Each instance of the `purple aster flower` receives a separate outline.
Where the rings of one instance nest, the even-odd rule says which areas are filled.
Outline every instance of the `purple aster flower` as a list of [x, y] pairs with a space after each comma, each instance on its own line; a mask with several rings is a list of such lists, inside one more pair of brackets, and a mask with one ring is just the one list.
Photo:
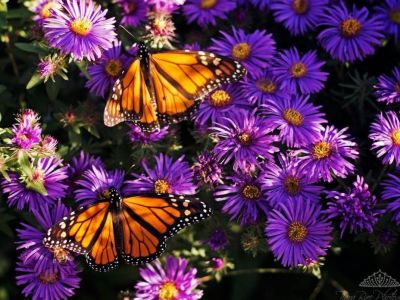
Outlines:
[[304, 265], [310, 260], [317, 261], [320, 256], [326, 255], [326, 251], [329, 247], [332, 239], [332, 229], [331, 225], [321, 213], [321, 207], [318, 205], [309, 201], [299, 201], [290, 200], [280, 204], [278, 208], [273, 210], [269, 216], [265, 232], [270, 247], [275, 257], [285, 266], [297, 267], [299, 264]]
[[329, 219], [337, 217], [340, 219], [340, 236], [342, 237], [347, 228], [352, 233], [357, 233], [364, 230], [372, 234], [374, 226], [378, 220], [378, 218], [384, 211], [376, 208], [377, 200], [375, 196], [370, 193], [368, 185], [361, 176], [357, 176], [357, 180], [353, 184], [353, 188], [348, 188], [346, 192], [342, 193], [337, 191], [328, 191], [326, 194], [328, 201], [327, 203], [328, 207], [325, 212]]
[[66, 74], [67, 72], [65, 60], [64, 56], [60, 56], [56, 54], [52, 54], [54, 55], [49, 55], [41, 59], [40, 60], [37, 67], [37, 71], [39, 75], [46, 83], [49, 78], [54, 82], [55, 80], [55, 76], [58, 75], [64, 79], [65, 80], [69, 79], [68, 78]]
[[234, 160], [234, 169], [243, 168], [249, 165], [258, 165], [257, 157], [261, 156], [269, 161], [273, 158], [273, 154], [279, 150], [272, 144], [278, 140], [276, 135], [271, 135], [273, 128], [268, 120], [258, 117], [253, 113], [249, 112], [245, 113], [241, 111], [237, 112], [232, 112], [230, 118], [225, 121], [226, 124], [218, 124], [211, 129], [219, 140], [212, 152], [225, 164]]
[[62, 9], [58, 10], [52, 10], [53, 15], [45, 20], [44, 25], [45, 36], [51, 47], [58, 48], [64, 54], [71, 54], [75, 60], [81, 60], [85, 58], [91, 61], [101, 57], [104, 50], [111, 48], [116, 37], [114, 25], [115, 18], [106, 19], [105, 17], [107, 10], [102, 11], [100, 5], [95, 5], [92, 0], [66, 0], [62, 2]]
[[273, 124], [272, 126], [280, 131], [279, 136], [280, 140], [289, 147], [299, 147], [307, 145], [311, 138], [315, 139], [319, 137], [319, 132], [323, 130], [322, 124], [327, 122], [324, 118], [324, 113], [319, 112], [320, 106], [315, 106], [308, 102], [309, 96], [293, 96], [291, 98], [281, 99], [281, 101], [274, 102], [268, 105], [263, 105], [263, 112], [267, 114], [269, 121]]
[[25, 127], [34, 127], [37, 125], [39, 125], [39, 120], [40, 118], [38, 114], [32, 110], [30, 109], [24, 109], [17, 115], [16, 120], [18, 124], [20, 124]]
[[326, 8], [320, 22], [321, 26], [322, 24], [326, 28], [319, 33], [318, 38], [321, 43], [323, 48], [334, 58], [344, 62], [348, 61], [352, 62], [356, 60], [372, 54], [375, 52], [374, 46], [379, 45], [381, 40], [384, 36], [382, 32], [384, 28], [383, 24], [376, 15], [370, 15], [367, 8], [363, 7], [359, 10], [354, 6], [350, 13], [343, 1], [339, 1], [338, 4]]
[[199, 155], [196, 162], [194, 163], [192, 168], [194, 173], [194, 177], [201, 183], [208, 185], [213, 188], [222, 182], [222, 170], [220, 165], [216, 157], [213, 153], [209, 153], [205, 152], [205, 153]]
[[382, 158], [383, 164], [390, 164], [394, 163], [398, 166], [400, 166], [400, 122], [397, 114], [393, 111], [389, 111], [385, 113], [382, 113], [376, 117], [375, 122], [371, 124], [369, 137], [373, 142], [371, 149], [376, 151], [377, 158]]
[[57, 147], [58, 141], [53, 137], [49, 135], [47, 135], [43, 137], [39, 144], [39, 149], [38, 149], [41, 154], [48, 156], [55, 155], [56, 153], [55, 154]]
[[273, 72], [283, 88], [294, 94], [296, 93], [307, 94], [318, 92], [324, 88], [324, 83], [327, 79], [328, 73], [321, 71], [321, 67], [326, 63], [317, 59], [316, 51], [308, 51], [301, 57], [296, 47], [288, 50], [283, 51], [275, 60]]
[[81, 150], [78, 155], [74, 156], [71, 161], [71, 162], [68, 166], [68, 178], [69, 178], [71, 182], [75, 182], [76, 180], [81, 178], [84, 172], [93, 166], [102, 167], [104, 167], [104, 165], [100, 158], [92, 155], [82, 150]]
[[232, 33], [224, 32], [220, 31], [223, 37], [220, 39], [212, 39], [213, 44], [210, 48], [210, 50], [220, 55], [232, 58], [242, 63], [249, 73], [259, 73], [269, 66], [276, 49], [274, 41], [271, 34], [269, 34], [264, 30], [256, 30], [255, 32], [248, 34], [243, 30], [232, 27]]
[[143, 0], [116, 0], [117, 5], [121, 8], [121, 14], [122, 18], [120, 22], [123, 25], [135, 27], [139, 26], [143, 22], [147, 19], [148, 5], [147, 1]]
[[27, 150], [31, 149], [33, 147], [38, 145], [41, 140], [41, 134], [42, 130], [39, 124], [32, 124], [20, 123], [12, 126], [12, 131], [13, 135], [11, 141], [14, 146], [20, 149]]
[[36, 1], [35, 5], [31, 7], [30, 6], [30, 10], [36, 14], [32, 19], [40, 25], [42, 25], [44, 21], [45, 20], [52, 16], [52, 11], [54, 10], [58, 10], [62, 7], [61, 6], [60, 0], [38, 0], [40, 1]]
[[319, 202], [323, 187], [314, 184], [314, 180], [310, 179], [309, 175], [306, 170], [299, 167], [298, 160], [294, 157], [279, 155], [278, 158], [278, 164], [267, 164], [260, 176], [263, 177], [262, 183], [271, 206], [275, 207], [280, 203], [284, 203], [288, 200], [299, 201], [311, 201], [315, 203]]
[[39, 272], [34, 271], [34, 263], [25, 263], [23, 259], [17, 261], [16, 274], [17, 272], [16, 281], [18, 286], [23, 286], [22, 293], [25, 297], [29, 297], [33, 300], [58, 300], [62, 299], [65, 300], [71, 297], [75, 294], [75, 289], [79, 288], [80, 280], [76, 266], [67, 265], [63, 266], [55, 263], [52, 261], [48, 262], [45, 269], [43, 271]]
[[183, 155], [175, 161], [170, 157], [161, 153], [155, 157], [156, 163], [152, 170], [145, 161], [142, 162], [142, 166], [146, 173], [141, 175], [134, 173], [130, 174], [136, 179], [126, 181], [124, 190], [126, 194], [139, 193], [152, 193], [186, 195], [195, 194], [197, 187], [193, 182], [193, 172], [189, 164], [185, 161]]
[[291, 34], [296, 35], [302, 35], [308, 31], [314, 29], [320, 23], [323, 10], [328, 4], [328, 0], [272, 0], [270, 6], [270, 7], [273, 12], [276, 21], [282, 23], [289, 30]]
[[236, 111], [250, 108], [250, 104], [248, 100], [244, 97], [241, 89], [238, 84], [232, 84], [223, 86], [215, 90], [206, 96], [204, 101], [200, 105], [200, 106], [195, 115], [195, 121], [202, 127], [208, 125], [208, 126], [213, 125], [217, 123], [224, 123], [226, 117], [229, 117], [232, 111]]
[[387, 179], [383, 181], [382, 185], [383, 189], [382, 196], [382, 200], [388, 201], [392, 201], [387, 207], [387, 211], [393, 213], [393, 219], [396, 223], [396, 224], [400, 225], [400, 178], [394, 174], [388, 174], [388, 178]]
[[376, 98], [377, 96], [377, 101], [382, 102], [386, 102], [386, 104], [390, 104], [400, 102], [400, 68], [396, 67], [392, 72], [393, 77], [391, 77], [386, 75], [382, 75], [378, 77], [378, 83], [374, 86], [375, 92]]
[[91, 77], [89, 81], [86, 84], [86, 86], [90, 91], [98, 96], [104, 97], [105, 93], [108, 93], [110, 89], [114, 84], [116, 80], [120, 75], [123, 69], [127, 68], [128, 58], [121, 54], [121, 42], [118, 41], [113, 43], [113, 47], [105, 51], [97, 63], [88, 67], [88, 72]]
[[295, 152], [295, 154], [300, 154], [299, 161], [299, 167], [307, 171], [310, 177], [323, 180], [329, 182], [333, 181], [334, 177], [344, 178], [348, 175], [354, 172], [355, 168], [354, 164], [348, 160], [358, 158], [357, 144], [351, 140], [348, 134], [346, 134], [347, 128], [345, 128], [339, 131], [334, 126], [327, 126], [320, 133], [320, 137], [310, 139], [310, 143], [306, 147]]
[[143, 132], [137, 125], [133, 124], [128, 124], [129, 128], [128, 135], [132, 143], [139, 143], [142, 145], [146, 145], [163, 140], [164, 138], [168, 136], [168, 131], [169, 127], [167, 126], [163, 127], [159, 129], [149, 133], [147, 132]]
[[[4, 193], [9, 195], [7, 202], [9, 206], [15, 206], [18, 210], [22, 210], [26, 206], [28, 206], [29, 210], [36, 210], [46, 205], [54, 206], [56, 200], [65, 196], [67, 187], [64, 183], [64, 181], [67, 177], [67, 167], [60, 167], [61, 161], [54, 157], [46, 157], [44, 158], [39, 158], [37, 162], [31, 165], [32, 170], [30, 176], [24, 175], [20, 177], [14, 173], [9, 174], [9, 180], [4, 179], [1, 184]], [[41, 194], [34, 189], [38, 184], [42, 186], [46, 189], [46, 194]]]
[[400, 0], [384, 0], [380, 6], [376, 7], [376, 16], [381, 19], [385, 27], [384, 31], [387, 36], [393, 35], [396, 42], [398, 42], [400, 38]]
[[159, 260], [147, 265], [139, 270], [141, 279], [135, 286], [136, 292], [135, 299], [150, 300], [158, 299], [167, 300], [193, 300], [200, 299], [204, 293], [196, 288], [200, 283], [196, 277], [197, 269], [189, 267], [187, 259], [168, 256], [165, 259], [165, 267], [162, 266]]
[[59, 266], [62, 268], [66, 266], [73, 267], [75, 266], [68, 251], [65, 250], [59, 245], [54, 244], [54, 248], [48, 248], [44, 246], [43, 239], [46, 235], [47, 230], [49, 229], [69, 213], [68, 209], [59, 200], [57, 204], [52, 210], [47, 206], [42, 206], [38, 209], [32, 210], [37, 220], [41, 227], [40, 229], [27, 224], [21, 224], [22, 228], [18, 229], [17, 230], [19, 241], [17, 241], [17, 250], [23, 250], [20, 260], [25, 264], [30, 264], [35, 272], [43, 272], [52, 264]]
[[245, 78], [245, 79], [239, 82], [241, 86], [245, 98], [249, 99], [251, 103], [256, 103], [258, 106], [264, 104], [268, 104], [273, 103], [279, 101], [283, 98], [287, 97], [288, 92], [282, 86], [278, 81], [275, 75], [273, 75], [272, 71], [266, 68], [263, 72], [257, 73], [249, 73]]
[[152, 6], [152, 10], [158, 13], [164, 13], [171, 14], [175, 12], [179, 7], [185, 3], [185, 0], [167, 0], [169, 1], [163, 0], [146, 0], [148, 4]]
[[226, 247], [229, 242], [227, 237], [225, 231], [221, 229], [215, 229], [209, 237], [206, 243], [210, 248], [213, 251], [217, 251], [222, 250]]
[[[270, 4], [271, 0], [250, 0], [250, 3], [259, 8], [262, 10], [266, 9]], [[247, 2], [247, 0], [243, 0], [243, 2]]]
[[122, 187], [124, 179], [125, 174], [123, 170], [117, 170], [107, 171], [103, 165], [92, 165], [89, 169], [84, 172], [79, 180], [76, 181], [77, 188], [74, 192], [76, 201], [80, 204], [79, 205], [85, 206], [94, 202], [102, 198], [102, 193], [112, 187], [114, 187], [120, 194], [122, 191]]
[[190, 44], [185, 44], [183, 47], [183, 49], [187, 50], [191, 50], [200, 51], [202, 48], [199, 43], [195, 42]]
[[183, 7], [183, 12], [189, 23], [196, 22], [199, 26], [204, 27], [208, 25], [217, 25], [217, 19], [225, 20], [228, 18], [227, 14], [236, 8], [236, 3], [232, 0], [187, 0]]
[[262, 183], [262, 177], [253, 177], [245, 174], [237, 173], [235, 175], [227, 178], [230, 182], [229, 184], [219, 186], [215, 189], [214, 196], [216, 201], [225, 201], [222, 211], [230, 215], [230, 220], [237, 219], [241, 225], [255, 224], [263, 215], [264, 219], [270, 211], [271, 206], [267, 198], [266, 191]]

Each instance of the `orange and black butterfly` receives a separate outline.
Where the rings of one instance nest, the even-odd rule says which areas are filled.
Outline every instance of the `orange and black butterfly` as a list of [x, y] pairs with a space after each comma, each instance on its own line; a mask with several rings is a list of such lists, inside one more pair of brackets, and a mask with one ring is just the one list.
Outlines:
[[211, 210], [202, 202], [197, 199], [185, 196], [152, 194], [144, 195], [139, 195], [122, 198], [115, 188], [111, 188], [102, 193], [102, 200], [72, 212], [61, 220], [49, 230], [43, 241], [45, 246], [51, 249], [59, 248], [79, 254], [85, 255], [89, 265], [96, 271], [107, 271], [116, 267], [121, 259], [128, 264], [138, 264], [150, 262], [158, 257], [165, 250], [166, 240], [185, 227], [202, 220], [210, 216]]
[[202, 51], [176, 50], [150, 54], [147, 48], [142, 42], [139, 46], [137, 58], [132, 62], [130, 66], [115, 83], [105, 108], [104, 115], [104, 124], [111, 127], [123, 121], [133, 121], [145, 131], [152, 131], [160, 127], [160, 123], [174, 123], [191, 117], [201, 99], [210, 92], [221, 85], [239, 80], [246, 74], [246, 70], [240, 63], [229, 58], [220, 57], [212, 53]]

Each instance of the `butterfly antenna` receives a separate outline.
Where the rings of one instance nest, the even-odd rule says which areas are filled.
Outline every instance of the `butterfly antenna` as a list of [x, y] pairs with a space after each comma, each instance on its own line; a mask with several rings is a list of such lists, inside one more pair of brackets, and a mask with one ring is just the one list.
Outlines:
[[132, 38], [135, 43], [138, 43], [139, 41], [127, 28], [122, 25], [120, 25], [118, 26], [126, 32], [124, 33], [126, 33]]

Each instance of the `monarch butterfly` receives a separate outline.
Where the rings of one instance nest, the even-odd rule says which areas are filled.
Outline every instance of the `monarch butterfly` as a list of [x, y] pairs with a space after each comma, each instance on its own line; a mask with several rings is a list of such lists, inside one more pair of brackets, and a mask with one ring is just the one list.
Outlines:
[[183, 196], [153, 194], [129, 196], [123, 199], [115, 188], [111, 188], [102, 193], [102, 199], [86, 207], [80, 207], [77, 211], [73, 211], [48, 230], [47, 234], [43, 240], [44, 245], [50, 249], [62, 249], [84, 255], [89, 265], [96, 271], [107, 271], [115, 268], [118, 264], [120, 258], [128, 264], [138, 264], [150, 262], [158, 257], [165, 250], [166, 240], [183, 228], [210, 216], [211, 210], [202, 202], [197, 199]]
[[159, 122], [168, 123], [181, 121], [191, 116], [197, 107], [200, 100], [207, 94], [221, 85], [238, 80], [246, 74], [246, 70], [240, 63], [229, 58], [220, 57], [212, 53], [201, 51], [178, 50], [149, 54], [149, 49], [141, 42], [138, 51], [138, 57], [132, 62], [130, 66], [114, 84], [111, 95], [108, 99], [104, 112], [104, 122], [106, 126], [112, 127], [124, 121], [133, 121], [144, 131], [152, 131], [160, 127]]

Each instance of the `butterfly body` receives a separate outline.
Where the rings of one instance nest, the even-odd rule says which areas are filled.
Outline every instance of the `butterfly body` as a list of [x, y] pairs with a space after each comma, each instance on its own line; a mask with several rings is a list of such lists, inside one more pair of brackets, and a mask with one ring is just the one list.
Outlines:
[[128, 264], [140, 264], [152, 261], [159, 256], [165, 250], [166, 240], [185, 227], [208, 217], [211, 213], [210, 209], [202, 202], [197, 199], [174, 195], [161, 195], [155, 194], [139, 195], [123, 198], [114, 187], [101, 193], [101, 199], [95, 203], [72, 212], [61, 220], [49, 230], [43, 241], [45, 246], [50, 249], [59, 248], [79, 254], [84, 255], [89, 265], [96, 271], [107, 271], [115, 268], [119, 263], [121, 259]]
[[246, 70], [240, 63], [229, 58], [220, 57], [212, 53], [201, 51], [178, 50], [168, 51], [151, 54], [144, 44], [140, 44], [137, 57], [117, 81], [107, 102], [104, 113], [104, 123], [108, 126], [114, 126], [124, 121], [131, 121], [135, 123], [145, 131], [152, 131], [158, 129], [161, 124], [173, 123], [188, 119], [192, 116], [201, 100], [210, 92], [223, 84], [231, 83], [238, 80], [246, 74]]

